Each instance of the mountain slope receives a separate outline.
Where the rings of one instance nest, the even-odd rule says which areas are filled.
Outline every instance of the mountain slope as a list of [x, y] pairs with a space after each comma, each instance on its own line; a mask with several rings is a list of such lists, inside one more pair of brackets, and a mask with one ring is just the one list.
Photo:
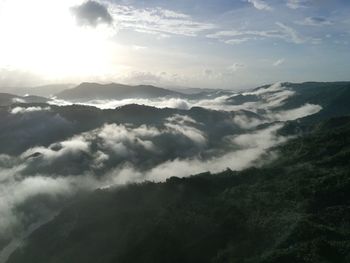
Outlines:
[[317, 114], [309, 118], [318, 121], [327, 118], [344, 115], [350, 114], [350, 106], [349, 102], [350, 96], [350, 82], [306, 82], [301, 84], [285, 83], [286, 87], [291, 89], [297, 93], [289, 99], [283, 107], [288, 109], [293, 107], [307, 103], [316, 104], [321, 105], [323, 109]]
[[100, 99], [118, 99], [118, 100], [130, 98], [154, 98], [170, 96], [177, 97], [181, 95], [181, 93], [149, 85], [132, 86], [114, 83], [109, 84], [87, 83], [82, 83], [74, 88], [65, 90], [57, 94], [56, 96], [61, 99], [71, 100], [76, 101], [84, 101]]
[[171, 178], [162, 184], [147, 183], [97, 191], [71, 204], [55, 219], [37, 230], [28, 238], [26, 245], [16, 251], [10, 258], [9, 263], [39, 262], [121, 262], [240, 262], [255, 263], [302, 262], [331, 262], [344, 263], [350, 261], [350, 180], [349, 175], [350, 141], [350, 117], [344, 117], [319, 123], [307, 137], [295, 139], [276, 149], [280, 157], [272, 163], [259, 169], [254, 168], [239, 172], [227, 171], [214, 175], [207, 173], [185, 179]]
[[297, 115], [303, 112], [306, 113], [301, 120], [306, 124], [316, 123], [325, 119], [350, 114], [350, 82], [318, 82], [290, 83], [279, 83], [259, 87], [250, 91], [244, 92], [240, 94], [236, 94], [226, 99], [226, 104], [238, 108], [245, 108], [251, 110], [258, 109], [257, 113], [270, 117], [277, 113], [278, 119], [287, 120], [293, 120], [301, 117]]
[[[216, 111], [195, 107], [189, 110], [170, 109], [170, 108], [163, 109], [147, 106], [133, 104], [124, 106], [111, 110], [103, 110], [93, 107], [79, 105], [63, 106], [58, 106], [34, 103], [32, 104], [16, 104], [9, 107], [0, 107], [0, 145], [1, 143], [0, 153], [11, 154], [19, 154], [32, 147], [41, 145], [47, 146], [55, 142], [61, 141], [78, 134], [102, 127], [105, 124], [131, 124], [135, 126], [148, 125], [163, 128], [167, 119], [177, 115], [188, 116], [197, 122], [196, 127], [208, 133], [210, 141], [217, 142], [224, 136], [231, 134], [238, 134], [245, 130], [231, 121], [237, 116], [242, 116], [253, 119], [259, 119], [258, 115], [251, 112], [243, 111], [230, 112]], [[36, 108], [41, 110], [19, 114], [13, 114], [12, 112], [17, 106], [23, 110], [27, 109]]]
[[48, 102], [48, 99], [43, 97], [37, 96], [32, 96], [34, 95], [28, 96], [20, 96], [7, 93], [0, 93], [0, 106], [8, 106], [17, 103], [44, 103]]

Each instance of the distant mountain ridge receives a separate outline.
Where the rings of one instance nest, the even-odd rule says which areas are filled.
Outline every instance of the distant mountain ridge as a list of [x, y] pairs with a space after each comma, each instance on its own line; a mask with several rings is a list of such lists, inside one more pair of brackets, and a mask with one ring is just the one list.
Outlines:
[[11, 105], [15, 103], [44, 103], [48, 102], [49, 99], [43, 97], [37, 96], [19, 96], [7, 93], [0, 93], [0, 106], [7, 106]]
[[174, 97], [178, 97], [182, 95], [181, 93], [162, 88], [157, 87], [150, 85], [141, 85], [133, 86], [115, 83], [103, 84], [84, 82], [74, 88], [65, 90], [55, 95], [57, 98], [62, 99], [77, 101], [83, 101], [99, 99], [119, 99], [117, 100], [132, 98], [154, 98], [170, 96]]
[[7, 87], [0, 87], [0, 92], [14, 94], [20, 96], [31, 95], [45, 97], [49, 97], [66, 89], [74, 87], [76, 85], [70, 84], [51, 84], [49, 85], [38, 86], [28, 87], [21, 87], [23, 86], [17, 87], [13, 86]]

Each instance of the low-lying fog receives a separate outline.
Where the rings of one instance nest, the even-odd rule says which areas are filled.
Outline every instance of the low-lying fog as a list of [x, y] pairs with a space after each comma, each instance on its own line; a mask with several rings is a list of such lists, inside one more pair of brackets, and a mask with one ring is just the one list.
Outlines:
[[[35, 226], [48, 219], [59, 210], [63, 203], [80, 191], [90, 190], [133, 182], [141, 182], [147, 180], [161, 182], [172, 176], [187, 176], [207, 171], [218, 172], [226, 169], [239, 170], [268, 161], [275, 157], [268, 149], [288, 140], [278, 133], [284, 121], [293, 120], [316, 113], [322, 109], [319, 105], [306, 104], [293, 108], [282, 108], [289, 98], [295, 95], [293, 91], [286, 89], [278, 83], [269, 87], [239, 94], [226, 95], [203, 99], [193, 99], [175, 98], [153, 99], [97, 100], [79, 103], [104, 109], [111, 109], [130, 104], [140, 104], [156, 107], [161, 109], [170, 108], [182, 110], [177, 112], [158, 115], [144, 123], [130, 121], [119, 122], [109, 121], [100, 125], [83, 130], [78, 128], [74, 119], [70, 119], [56, 110], [56, 106], [72, 105], [72, 102], [54, 99], [48, 102], [52, 105], [27, 107], [19, 105], [8, 108], [0, 117], [7, 120], [1, 124], [0, 137], [4, 140], [15, 141], [18, 145], [17, 149], [3, 148], [0, 155], [0, 251], [0, 262], [6, 258], [14, 244], [7, 245], [10, 240], [18, 240]], [[200, 115], [190, 108], [201, 107], [209, 110]], [[66, 138], [60, 138], [61, 134], [68, 134]], [[252, 98], [249, 102], [241, 98]]]

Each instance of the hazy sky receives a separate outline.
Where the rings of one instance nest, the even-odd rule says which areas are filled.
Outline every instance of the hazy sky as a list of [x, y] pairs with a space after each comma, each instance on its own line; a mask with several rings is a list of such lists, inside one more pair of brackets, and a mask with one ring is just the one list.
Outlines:
[[229, 88], [236, 89], [280, 81], [314, 81], [349, 80], [350, 72], [350, 2], [346, 0], [179, 0], [175, 1], [153, 0], [102, 0], [90, 1], [68, 0], [0, 0], [0, 86], [34, 85], [58, 82], [77, 83], [83, 81], [112, 81], [128, 83], [147, 83], [165, 86], [180, 86]]

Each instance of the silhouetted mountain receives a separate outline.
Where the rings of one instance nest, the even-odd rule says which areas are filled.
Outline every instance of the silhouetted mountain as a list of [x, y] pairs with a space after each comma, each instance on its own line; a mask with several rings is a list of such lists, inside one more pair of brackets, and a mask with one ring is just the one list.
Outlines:
[[74, 88], [65, 90], [55, 95], [59, 98], [68, 100], [79, 101], [84, 101], [100, 99], [119, 99], [117, 100], [132, 98], [154, 98], [170, 96], [177, 97], [181, 95], [181, 93], [149, 85], [144, 85], [132, 86], [114, 83], [109, 84], [87, 83], [83, 83]]

